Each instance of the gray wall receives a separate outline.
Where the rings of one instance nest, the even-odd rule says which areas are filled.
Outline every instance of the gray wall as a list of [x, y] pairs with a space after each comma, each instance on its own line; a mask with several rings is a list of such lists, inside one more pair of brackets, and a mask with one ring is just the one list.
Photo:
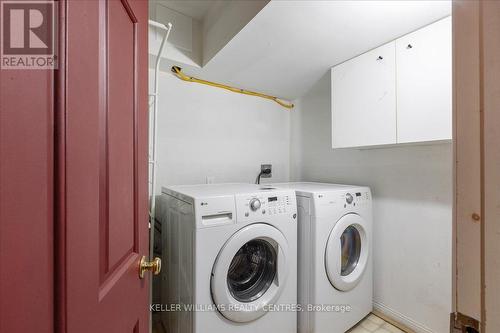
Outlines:
[[331, 150], [330, 72], [328, 72], [304, 97], [295, 102], [297, 106], [292, 112], [291, 129], [291, 179], [298, 180], [367, 185], [371, 187], [374, 199], [374, 299], [376, 307], [421, 331], [448, 332], [449, 318], [451, 306], [452, 173], [452, 144], [419, 145], [359, 150], [355, 149]]
[[[290, 140], [290, 111], [269, 100], [234, 93], [204, 85], [182, 81], [170, 73], [161, 72], [159, 84], [159, 107], [158, 126], [159, 130], [158, 151], [158, 178], [157, 193], [161, 190], [161, 186], [169, 185], [206, 183], [208, 177], [213, 177], [214, 183], [231, 182], [254, 182], [262, 163], [271, 163], [273, 167], [273, 181], [285, 181], [289, 180]], [[154, 71], [150, 70], [150, 83], [152, 87]]]

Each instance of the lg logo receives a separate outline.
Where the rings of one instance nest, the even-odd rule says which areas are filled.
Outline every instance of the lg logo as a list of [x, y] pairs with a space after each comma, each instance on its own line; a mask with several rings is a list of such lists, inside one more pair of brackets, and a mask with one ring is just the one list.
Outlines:
[[56, 33], [56, 3], [52, 1], [2, 1], [1, 13], [2, 21], [1, 28], [2, 44], [2, 67], [15, 68], [54, 68]]

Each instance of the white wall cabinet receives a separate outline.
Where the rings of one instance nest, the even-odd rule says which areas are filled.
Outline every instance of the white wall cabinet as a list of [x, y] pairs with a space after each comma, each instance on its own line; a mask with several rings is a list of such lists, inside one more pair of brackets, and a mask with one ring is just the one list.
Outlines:
[[396, 142], [396, 129], [395, 125], [396, 115], [395, 59], [395, 42], [391, 42], [332, 68], [332, 83], [333, 97], [332, 106], [335, 111], [332, 115], [333, 135], [332, 140], [334, 148], [354, 147], [360, 146], [390, 144]]
[[426, 142], [451, 139], [452, 132], [451, 29], [451, 18], [449, 17], [361, 55], [332, 68], [331, 74], [332, 86], [332, 148], [366, 147], [392, 144]]
[[451, 17], [449, 17], [396, 40], [397, 94], [397, 142], [402, 143], [451, 139], [452, 131], [452, 50]]

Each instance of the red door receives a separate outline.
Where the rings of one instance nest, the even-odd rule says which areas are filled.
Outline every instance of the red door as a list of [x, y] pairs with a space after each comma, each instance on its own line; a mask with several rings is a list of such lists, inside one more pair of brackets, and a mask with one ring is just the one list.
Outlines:
[[56, 306], [56, 323], [59, 332], [100, 332], [104, 333], [149, 332], [149, 274], [141, 280], [138, 273], [138, 263], [143, 255], [148, 255], [147, 122], [148, 56], [148, 2], [143, 0], [69, 0], [61, 3], [60, 14], [61, 52], [60, 56], [61, 64], [58, 77], [57, 142], [57, 211]]
[[53, 164], [54, 160], [53, 95], [53, 70], [11, 69], [0, 68], [0, 264], [0, 323], [0, 333], [23, 333], [27, 332], [48, 333], [54, 332], [53, 320], [54, 316], [53, 307], [54, 286], [53, 281], [53, 228]]

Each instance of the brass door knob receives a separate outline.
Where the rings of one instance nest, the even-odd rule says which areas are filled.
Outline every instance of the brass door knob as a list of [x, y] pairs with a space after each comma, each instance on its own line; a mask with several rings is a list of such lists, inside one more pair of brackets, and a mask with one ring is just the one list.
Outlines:
[[147, 261], [146, 256], [143, 256], [139, 264], [139, 276], [142, 280], [143, 279], [146, 271], [151, 271], [154, 275], [158, 275], [160, 273], [161, 269], [161, 259], [157, 257], [154, 258], [153, 261]]

